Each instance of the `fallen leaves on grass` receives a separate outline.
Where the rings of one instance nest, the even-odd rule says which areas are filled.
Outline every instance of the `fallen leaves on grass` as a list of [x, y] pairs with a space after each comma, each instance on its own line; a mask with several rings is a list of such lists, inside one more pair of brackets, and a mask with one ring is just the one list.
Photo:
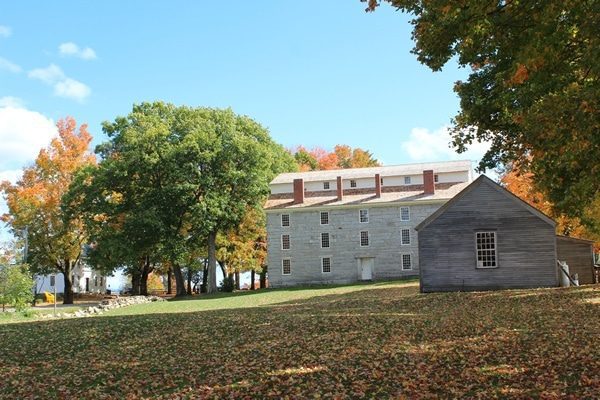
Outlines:
[[[345, 293], [327, 294], [326, 288], [316, 297], [284, 304], [201, 312], [99, 317], [74, 320], [33, 322], [0, 326], [0, 371], [1, 377], [0, 398], [153, 398], [176, 399], [214, 398], [396, 398], [419, 399], [448, 398], [595, 398], [600, 391], [599, 305], [588, 300], [600, 297], [600, 287], [528, 290], [475, 293], [419, 294], [416, 286], [395, 284], [380, 287], [360, 286]], [[261, 304], [260, 293], [239, 300]]]

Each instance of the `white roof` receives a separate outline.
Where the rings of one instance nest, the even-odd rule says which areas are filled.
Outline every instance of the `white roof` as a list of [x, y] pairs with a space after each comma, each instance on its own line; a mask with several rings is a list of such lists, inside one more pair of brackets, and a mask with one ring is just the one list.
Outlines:
[[279, 175], [272, 180], [270, 184], [277, 184], [292, 183], [294, 179], [302, 178], [305, 182], [322, 181], [335, 181], [339, 175], [344, 179], [351, 179], [370, 178], [379, 173], [381, 177], [392, 176], [420, 175], [425, 170], [432, 170], [436, 173], [467, 171], [471, 170], [473, 164], [468, 160], [459, 160], [457, 161], [451, 161], [419, 163], [363, 168], [314, 171], [290, 173], [284, 173]]

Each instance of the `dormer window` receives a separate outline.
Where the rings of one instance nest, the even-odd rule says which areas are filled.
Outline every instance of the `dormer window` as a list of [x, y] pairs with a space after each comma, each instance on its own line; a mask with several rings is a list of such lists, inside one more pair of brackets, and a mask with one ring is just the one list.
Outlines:
[[325, 190], [329, 190], [330, 188], [330, 182], [323, 182], [323, 189]]

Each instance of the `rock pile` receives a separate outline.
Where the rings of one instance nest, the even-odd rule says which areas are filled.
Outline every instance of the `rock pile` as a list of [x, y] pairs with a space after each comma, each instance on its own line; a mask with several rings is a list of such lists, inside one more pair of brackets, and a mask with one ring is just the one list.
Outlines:
[[53, 318], [62, 318], [85, 317], [93, 315], [100, 315], [105, 311], [137, 304], [141, 304], [159, 301], [166, 301], [162, 298], [157, 296], [127, 296], [123, 297], [116, 297], [102, 300], [97, 306], [91, 306], [85, 309], [76, 311], [75, 313], [58, 313], [55, 315], [51, 313], [41, 315], [41, 317], [46, 319]]

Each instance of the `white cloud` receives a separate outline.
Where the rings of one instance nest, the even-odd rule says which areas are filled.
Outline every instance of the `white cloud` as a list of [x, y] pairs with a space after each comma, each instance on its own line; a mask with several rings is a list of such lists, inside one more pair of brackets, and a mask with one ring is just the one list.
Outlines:
[[444, 126], [432, 132], [425, 128], [413, 128], [410, 134], [410, 138], [402, 143], [401, 148], [407, 152], [409, 157], [415, 161], [429, 161], [467, 159], [475, 161], [479, 161], [489, 148], [490, 144], [485, 142], [483, 143], [473, 143], [466, 152], [458, 154], [451, 146], [451, 142], [452, 138], [448, 127]]
[[24, 101], [21, 99], [16, 97], [10, 96], [5, 96], [0, 98], [0, 107], [7, 107], [22, 108], [24, 105]]
[[10, 27], [2, 25], [0, 25], [0, 37], [2, 37], [6, 38], [12, 35], [12, 30]]
[[80, 58], [84, 60], [92, 60], [97, 58], [95, 51], [89, 47], [81, 48], [76, 44], [72, 42], [67, 42], [59, 45], [59, 51], [61, 55], [66, 56], [72, 56]]
[[61, 68], [54, 64], [50, 64], [48, 67], [35, 69], [29, 72], [28, 76], [33, 79], [37, 79], [49, 85], [53, 86], [55, 95], [61, 97], [74, 99], [81, 102], [91, 94], [91, 89], [83, 83], [68, 77], [64, 73]]
[[38, 154], [40, 150], [48, 145], [51, 139], [57, 135], [57, 130], [54, 121], [37, 112], [28, 110], [24, 108], [11, 106], [0, 107], [0, 147], [0, 175], [5, 176], [15, 176], [14, 171], [33, 161]]
[[6, 70], [13, 73], [18, 73], [22, 70], [20, 66], [16, 64], [15, 64], [8, 60], [2, 57], [0, 57], [0, 70]]

